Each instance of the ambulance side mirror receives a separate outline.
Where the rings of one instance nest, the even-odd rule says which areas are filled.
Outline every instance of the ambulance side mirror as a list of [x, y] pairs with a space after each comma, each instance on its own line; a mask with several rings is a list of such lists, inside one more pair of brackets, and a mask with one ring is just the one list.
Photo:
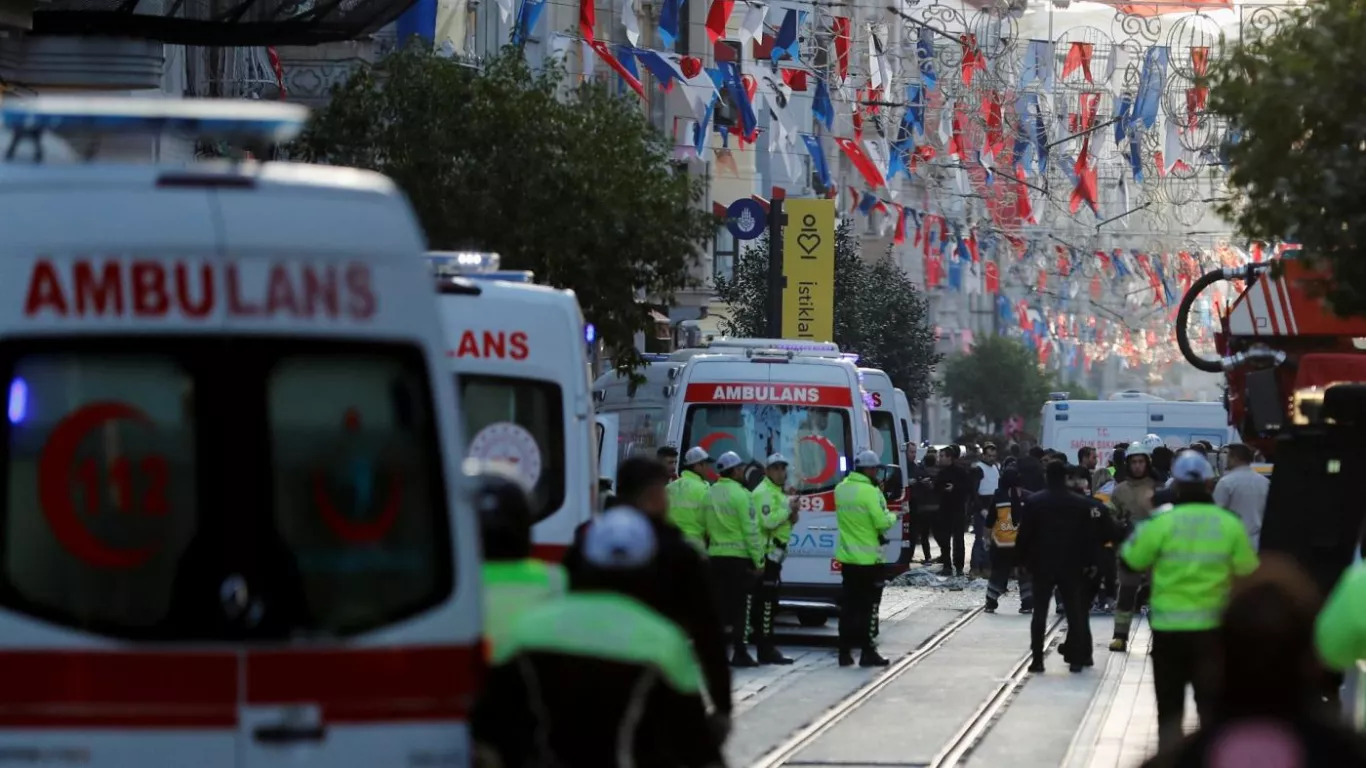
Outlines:
[[904, 480], [900, 466], [892, 465], [886, 468], [886, 472], [883, 483], [883, 488], [884, 496], [890, 501], [895, 501], [900, 499], [904, 491]]

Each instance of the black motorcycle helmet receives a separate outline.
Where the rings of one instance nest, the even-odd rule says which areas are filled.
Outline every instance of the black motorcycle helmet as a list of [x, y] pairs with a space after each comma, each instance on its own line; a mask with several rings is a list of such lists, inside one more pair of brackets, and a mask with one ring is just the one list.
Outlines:
[[465, 471], [473, 480], [472, 503], [480, 525], [484, 560], [517, 560], [529, 557], [531, 552], [531, 530], [533, 523], [530, 496], [523, 482], [514, 470], [502, 464], [487, 462], [466, 462]]

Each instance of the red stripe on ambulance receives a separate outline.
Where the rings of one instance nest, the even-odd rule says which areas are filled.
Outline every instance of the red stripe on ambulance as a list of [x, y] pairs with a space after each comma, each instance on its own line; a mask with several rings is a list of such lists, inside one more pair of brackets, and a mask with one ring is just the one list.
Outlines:
[[235, 728], [238, 715], [238, 657], [229, 653], [152, 653], [71, 651], [0, 651], [0, 727], [97, 728]]
[[315, 704], [321, 707], [323, 723], [370, 723], [390, 721], [440, 721], [464, 719], [472, 709], [480, 654], [473, 646], [379, 648], [338, 651], [253, 651], [247, 657], [246, 698], [249, 705], [291, 704]]
[[823, 406], [830, 407], [849, 407], [853, 406], [852, 391], [849, 387], [748, 383], [692, 383], [687, 386], [684, 398], [687, 403], [762, 403]]
[[[324, 725], [333, 724], [464, 720], [477, 694], [479, 650], [470, 646], [425, 646], [343, 650], [250, 651], [240, 656], [235, 653], [182, 653], [109, 651], [0, 651], [0, 728], [101, 728], [228, 729], [237, 727], [240, 705], [316, 705], [321, 709]], [[239, 679], [239, 663], [246, 663], [246, 674]]]
[[[139, 260], [89, 260], [55, 261], [41, 258], [32, 267], [23, 309], [26, 317], [109, 317], [205, 319], [220, 311], [230, 317], [369, 320], [378, 308], [369, 266], [362, 263], [333, 264], [281, 263], [243, 268], [236, 263]], [[266, 273], [249, 288], [244, 278], [246, 271]]]

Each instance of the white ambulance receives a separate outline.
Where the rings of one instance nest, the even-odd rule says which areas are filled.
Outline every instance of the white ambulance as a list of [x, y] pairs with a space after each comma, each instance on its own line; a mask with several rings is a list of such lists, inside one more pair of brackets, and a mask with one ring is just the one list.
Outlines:
[[906, 448], [909, 438], [906, 427], [898, 416], [896, 408], [896, 391], [889, 376], [879, 369], [858, 368], [859, 377], [869, 411], [872, 429], [870, 433], [872, 450], [878, 453], [884, 466], [895, 466], [900, 469], [902, 480], [902, 492], [897, 498], [888, 500], [889, 509], [898, 517], [898, 523], [887, 533], [889, 541], [884, 552], [885, 562], [891, 565], [894, 572], [904, 571], [902, 544], [906, 537], [909, 485], [904, 481], [909, 475], [909, 466]]
[[894, 393], [894, 405], [897, 416], [907, 437], [907, 441], [912, 445], [912, 450], [908, 452], [908, 464], [915, 464], [916, 457], [914, 448], [919, 445], [921, 439], [919, 424], [915, 419], [906, 394], [901, 388], [895, 388]]
[[587, 340], [591, 332], [573, 292], [535, 284], [529, 271], [500, 271], [498, 254], [467, 252], [431, 252], [427, 259], [437, 277], [441, 317], [448, 341], [446, 353], [461, 402], [467, 457], [512, 463], [531, 490], [534, 520], [533, 537], [535, 555], [558, 562], [572, 542], [576, 527], [590, 518], [597, 496], [597, 461], [588, 376]]
[[82, 765], [92, 768], [435, 765], [466, 766], [471, 761], [467, 718], [481, 674], [479, 539], [462, 478], [457, 406], [418, 224], [400, 192], [380, 175], [348, 169], [248, 162], [169, 166], [60, 163], [51, 151], [35, 158], [30, 139], [53, 126], [91, 132], [181, 130], [211, 137], [286, 141], [302, 127], [303, 108], [271, 102], [41, 98], [0, 102], [10, 160], [0, 160], [0, 240], [5, 250], [0, 307], [0, 365], [7, 381], [7, 419], [0, 423], [7, 467], [0, 519], [0, 753], [27, 763]]
[[1052, 393], [1042, 409], [1042, 447], [1060, 451], [1075, 462], [1079, 448], [1086, 446], [1097, 448], [1103, 458], [1116, 444], [1137, 442], [1149, 434], [1160, 436], [1168, 447], [1176, 449], [1200, 440], [1207, 440], [1216, 448], [1234, 440], [1236, 436], [1228, 425], [1227, 413], [1221, 403], [1169, 401], [1144, 393], [1120, 392], [1105, 400], [1070, 400], [1065, 392]]
[[[718, 346], [713, 345], [708, 354], [695, 356], [684, 364], [676, 380], [668, 440], [681, 447], [703, 446], [714, 457], [731, 450], [752, 464], [751, 485], [762, 475], [762, 462], [775, 451], [790, 457], [789, 484], [799, 500], [801, 515], [791, 539], [783, 576], [783, 600], [787, 607], [797, 609], [804, 623], [820, 624], [831, 614], [840, 586], [839, 565], [834, 559], [838, 531], [834, 511], [834, 487], [849, 473], [855, 455], [871, 445], [869, 417], [854, 364], [835, 351], [809, 351], [756, 347], [743, 349], [743, 354], [711, 354]], [[778, 344], [779, 340], [742, 340]]]

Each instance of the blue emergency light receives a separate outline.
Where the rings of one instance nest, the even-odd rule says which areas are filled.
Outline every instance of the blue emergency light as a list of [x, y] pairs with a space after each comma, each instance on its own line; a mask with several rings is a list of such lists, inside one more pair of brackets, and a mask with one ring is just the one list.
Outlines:
[[201, 137], [244, 138], [272, 143], [288, 142], [300, 134], [308, 118], [308, 108], [301, 105], [278, 102], [216, 99], [163, 99], [45, 95], [31, 98], [7, 98], [0, 102], [0, 124], [18, 134], [52, 130], [68, 130], [98, 133], [144, 133], [183, 132]]

